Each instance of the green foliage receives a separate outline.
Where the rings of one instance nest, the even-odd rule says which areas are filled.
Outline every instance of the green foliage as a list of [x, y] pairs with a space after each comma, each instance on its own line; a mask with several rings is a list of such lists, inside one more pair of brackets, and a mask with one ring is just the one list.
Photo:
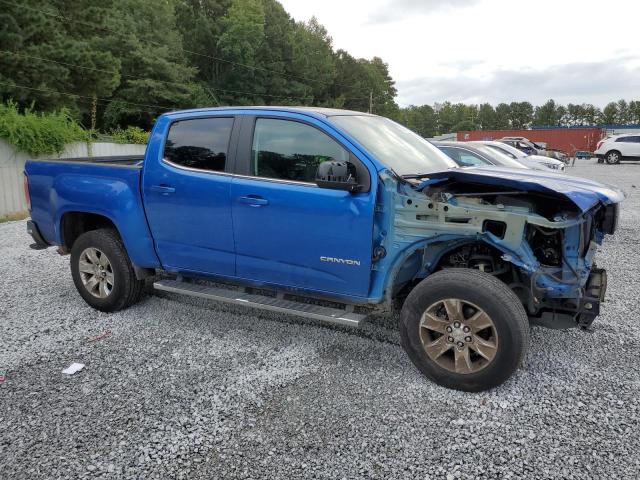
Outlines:
[[614, 101], [601, 110], [590, 104], [557, 105], [552, 99], [536, 108], [529, 102], [471, 105], [450, 102], [401, 108], [395, 103], [396, 89], [387, 64], [380, 58], [363, 59], [354, 57], [344, 50], [334, 50], [329, 32], [314, 18], [304, 22], [296, 22], [277, 0], [173, 0], [151, 1], [129, 0], [26, 0], [4, 4], [0, 10], [0, 94], [0, 102], [13, 98], [19, 108], [47, 112], [63, 112], [90, 127], [95, 108], [96, 130], [119, 132], [129, 124], [148, 131], [158, 114], [179, 108], [233, 105], [313, 105], [367, 111], [391, 117], [425, 136], [447, 133], [459, 128], [506, 129], [548, 125], [571, 126], [605, 123], [640, 123], [640, 101]]
[[115, 143], [124, 144], [144, 144], [148, 143], [150, 133], [144, 130], [139, 127], [134, 126], [130, 126], [125, 129], [118, 128], [111, 131], [110, 134], [111, 137]]
[[18, 150], [34, 156], [42, 155], [61, 154], [66, 144], [74, 142], [88, 140], [88, 134], [82, 127], [71, 118], [68, 111], [64, 109], [49, 113], [35, 113], [30, 108], [21, 113], [15, 103], [10, 101], [5, 104], [0, 104], [0, 138], [4, 139]]
[[306, 22], [295, 22], [277, 0], [166, 0], [159, 2], [142, 2], [138, 0], [79, 0], [72, 2], [57, 0], [26, 0], [19, 5], [4, 5], [0, 12], [0, 49], [11, 53], [0, 53], [0, 99], [15, 98], [21, 108], [31, 104], [39, 111], [53, 111], [65, 107], [85, 125], [90, 125], [94, 103], [96, 108], [96, 129], [108, 130], [133, 125], [148, 130], [158, 114], [171, 109], [225, 105], [311, 105], [350, 108], [365, 111], [370, 107], [369, 95], [373, 93], [373, 112], [393, 116], [397, 114], [396, 91], [387, 66], [380, 58], [357, 59], [334, 49], [328, 31], [314, 18]]

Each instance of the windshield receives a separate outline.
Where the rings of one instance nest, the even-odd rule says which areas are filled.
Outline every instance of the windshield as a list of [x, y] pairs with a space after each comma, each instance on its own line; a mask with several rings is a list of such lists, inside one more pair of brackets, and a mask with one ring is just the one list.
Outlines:
[[457, 167], [456, 163], [432, 144], [417, 134], [389, 119], [383, 117], [358, 115], [332, 116], [331, 121], [343, 129], [363, 146], [380, 161], [400, 175], [422, 174], [435, 172]]
[[523, 158], [529, 155], [510, 145], [501, 143], [500, 145], [489, 144], [487, 146], [501, 153], [505, 154], [505, 153], [509, 156], [513, 158]]
[[528, 168], [518, 161], [510, 157], [505, 153], [498, 151], [498, 149], [485, 145], [476, 145], [476, 148], [487, 156], [494, 161], [494, 164], [505, 167], [512, 168]]

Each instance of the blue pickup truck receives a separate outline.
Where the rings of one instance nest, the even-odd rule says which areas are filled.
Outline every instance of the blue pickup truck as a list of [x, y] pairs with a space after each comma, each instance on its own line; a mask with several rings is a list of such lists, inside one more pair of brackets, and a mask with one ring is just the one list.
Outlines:
[[293, 314], [356, 327], [372, 313], [400, 308], [400, 342], [414, 364], [425, 375], [443, 386], [475, 392], [501, 384], [518, 368], [528, 347], [530, 321], [555, 328], [589, 327], [598, 313], [606, 288], [606, 273], [593, 263], [597, 246], [616, 229], [621, 191], [589, 180], [530, 170], [489, 167], [460, 168], [432, 144], [387, 118], [357, 112], [317, 108], [242, 107], [201, 109], [168, 113], [158, 117], [144, 156], [28, 161], [24, 179], [32, 216], [26, 225], [37, 249], [56, 245], [60, 254], [69, 254], [73, 281], [80, 295], [90, 306], [109, 313], [128, 307], [140, 299], [146, 278], [152, 277], [156, 289]]

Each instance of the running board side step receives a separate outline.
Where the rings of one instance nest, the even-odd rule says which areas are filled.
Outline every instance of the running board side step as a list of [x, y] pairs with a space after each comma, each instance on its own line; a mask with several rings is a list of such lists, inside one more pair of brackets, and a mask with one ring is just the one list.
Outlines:
[[359, 327], [368, 315], [347, 311], [342, 309], [327, 307], [299, 302], [276, 297], [271, 297], [234, 290], [174, 280], [160, 280], [153, 283], [154, 288], [158, 290], [198, 297], [211, 300], [242, 305], [249, 307], [273, 311], [315, 319], [345, 326]]

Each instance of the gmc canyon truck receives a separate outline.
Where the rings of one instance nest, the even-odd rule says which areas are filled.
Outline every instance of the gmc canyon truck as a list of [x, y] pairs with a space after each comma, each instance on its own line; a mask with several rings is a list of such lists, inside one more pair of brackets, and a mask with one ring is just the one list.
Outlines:
[[115, 157], [28, 161], [25, 168], [25, 187], [31, 203], [28, 229], [38, 249], [56, 245], [60, 254], [70, 254], [71, 274], [79, 294], [91, 306], [107, 313], [123, 309], [139, 301], [146, 278], [153, 277], [155, 289], [293, 314], [356, 327], [372, 313], [400, 308], [400, 341], [414, 365], [431, 380], [450, 388], [476, 392], [501, 384], [518, 368], [528, 348], [530, 321], [556, 328], [589, 327], [598, 313], [606, 288], [606, 274], [593, 263], [597, 247], [616, 228], [621, 191], [589, 180], [524, 169], [489, 167], [461, 168], [429, 142], [387, 118], [357, 112], [316, 108], [245, 107], [200, 109], [162, 114], [154, 127], [144, 157]]

